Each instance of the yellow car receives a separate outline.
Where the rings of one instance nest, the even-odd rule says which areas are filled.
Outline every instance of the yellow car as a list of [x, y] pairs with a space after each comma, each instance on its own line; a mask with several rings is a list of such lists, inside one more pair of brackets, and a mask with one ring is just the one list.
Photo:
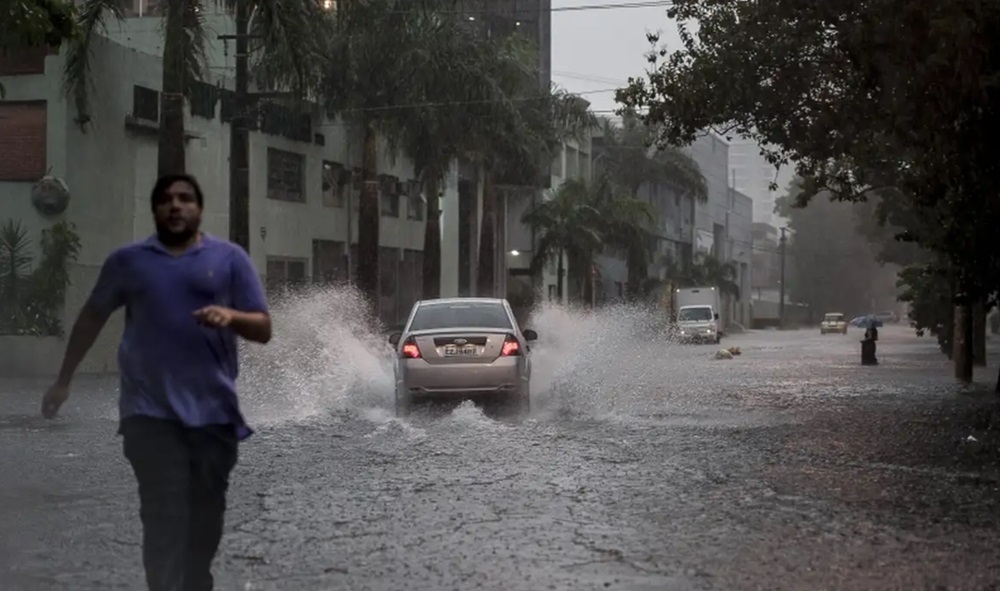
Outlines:
[[827, 313], [821, 323], [821, 335], [824, 335], [828, 333], [834, 333], [847, 334], [847, 323], [844, 314], [840, 313]]

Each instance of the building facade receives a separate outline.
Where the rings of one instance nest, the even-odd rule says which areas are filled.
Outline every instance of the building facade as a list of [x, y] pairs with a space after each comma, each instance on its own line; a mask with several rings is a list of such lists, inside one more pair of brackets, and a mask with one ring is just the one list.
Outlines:
[[770, 224], [755, 222], [753, 226], [753, 282], [752, 287], [755, 291], [775, 289], [780, 283], [780, 231]]
[[733, 266], [736, 275], [731, 279], [739, 289], [739, 294], [724, 298], [722, 319], [725, 326], [735, 322], [747, 327], [750, 323], [749, 290], [752, 283], [752, 238], [751, 233], [753, 200], [731, 185], [728, 173], [729, 163], [729, 143], [714, 133], [709, 133], [699, 137], [685, 149], [698, 164], [706, 180], [709, 197], [705, 203], [698, 203], [695, 208], [694, 255], [710, 255]]
[[551, 85], [551, 0], [463, 0], [459, 12], [462, 18], [479, 23], [484, 34], [505, 36], [516, 33], [523, 35], [531, 42], [537, 52], [537, 72], [539, 84], [546, 89]]
[[[80, 309], [105, 257], [114, 248], [154, 233], [148, 196], [156, 177], [160, 97], [162, 39], [157, 18], [133, 17], [94, 41], [91, 59], [90, 122], [81, 126], [74, 103], [66, 98], [62, 83], [64, 54], [43, 55], [38, 60], [0, 63], [7, 97], [0, 105], [0, 222], [15, 221], [31, 240], [36, 261], [40, 233], [60, 220], [74, 224], [82, 249], [70, 272], [71, 283], [66, 298], [64, 327]], [[348, 281], [356, 250], [358, 197], [361, 143], [341, 121], [324, 119], [322, 113], [292, 114], [276, 104], [266, 104], [254, 115], [250, 137], [250, 255], [271, 289], [286, 284]], [[379, 159], [381, 190], [380, 313], [387, 323], [404, 318], [421, 287], [425, 207], [408, 160], [382, 152]], [[232, 81], [226, 76], [232, 63], [232, 49], [217, 41], [210, 43], [209, 71], [220, 74], [195, 86], [186, 116], [187, 169], [199, 179], [207, 196], [202, 228], [212, 234], [228, 238], [229, 124]], [[0, 375], [53, 374], [64, 346], [60, 339], [0, 336]], [[442, 207], [442, 295], [457, 295], [459, 279], [459, 190], [463, 188], [457, 166], [445, 183]], [[70, 198], [66, 211], [51, 217], [34, 206], [31, 193], [37, 179], [49, 175], [63, 180], [69, 188]], [[109, 327], [80, 371], [86, 372], [114, 371], [114, 342], [121, 328]], [[213, 32], [227, 32], [229, 18], [220, 15], [207, 21]]]
[[[750, 197], [754, 204], [753, 221], [768, 224], [774, 227], [783, 227], [787, 225], [786, 221], [774, 212], [776, 199], [786, 193], [793, 176], [791, 168], [787, 166], [778, 169], [762, 156], [760, 145], [754, 141], [746, 138], [737, 137], [730, 143], [729, 166], [732, 186], [738, 191]], [[771, 188], [771, 183], [775, 183], [775, 189]]]

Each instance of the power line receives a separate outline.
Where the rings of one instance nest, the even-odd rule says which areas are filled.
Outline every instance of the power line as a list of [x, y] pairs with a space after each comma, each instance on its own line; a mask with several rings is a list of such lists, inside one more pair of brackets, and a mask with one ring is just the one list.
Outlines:
[[[452, 101], [417, 103], [397, 105], [389, 105], [378, 107], [341, 110], [337, 113], [353, 113], [371, 111], [378, 112], [395, 111], [409, 109], [438, 108], [443, 107], [482, 104], [491, 104], [503, 102], [527, 102], [537, 100], [545, 100], [551, 98], [551, 94], [525, 97], [514, 97], [506, 99], [490, 99], [463, 101]], [[571, 96], [613, 92], [619, 89], [613, 88], [571, 93]], [[341, 122], [332, 121], [323, 123], [320, 127], [338, 126]], [[616, 110], [588, 110], [588, 112], [596, 114], [607, 112], [612, 113]]]
[[[400, 15], [433, 13], [443, 15], [454, 15], [473, 16], [480, 15], [503, 16], [531, 15], [542, 13], [560, 13], [615, 10], [620, 9], [638, 9], [645, 8], [670, 7], [674, 4], [673, 0], [648, 0], [614, 3], [606, 3], [575, 6], [568, 6], [552, 7], [546, 11], [535, 9], [528, 9], [498, 10], [494, 8], [399, 10], [388, 11], [382, 14]], [[204, 11], [204, 16], [217, 16], [229, 14], [226, 10]], [[129, 28], [128, 32], [150, 32], [154, 30], [159, 30], [159, 26], [148, 28]], [[162, 19], [163, 15], [146, 15], [142, 16], [125, 17], [129, 19], [133, 18], [144, 19]]]
[[488, 15], [505, 16], [531, 14], [546, 12], [556, 13], [589, 11], [644, 8], [669, 7], [674, 4], [673, 0], [647, 0], [626, 2], [593, 4], [588, 5], [552, 7], [547, 11], [528, 9], [501, 10], [486, 8], [474, 8], [445, 10], [429, 9], [424, 11], [414, 10], [407, 10], [389, 11], [389, 14], [417, 14], [425, 12], [432, 12], [438, 14], [475, 15]]
[[628, 85], [626, 81], [607, 77], [597, 76], [574, 72], [553, 70], [551, 73], [553, 77], [567, 78], [569, 79], [606, 84], [614, 84], [622, 86]]

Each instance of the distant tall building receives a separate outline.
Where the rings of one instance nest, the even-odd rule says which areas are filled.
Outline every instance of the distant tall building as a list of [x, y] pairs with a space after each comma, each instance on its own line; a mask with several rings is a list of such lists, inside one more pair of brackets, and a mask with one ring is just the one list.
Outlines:
[[[750, 197], [753, 201], [753, 222], [779, 227], [786, 225], [784, 220], [774, 213], [775, 202], [777, 198], [784, 195], [792, 178], [791, 171], [787, 166], [779, 171], [760, 154], [760, 146], [755, 141], [736, 136], [729, 144], [729, 157], [730, 185], [738, 191]], [[769, 187], [772, 182], [778, 186], [773, 190]]]
[[551, 83], [551, 0], [458, 0], [459, 10], [469, 11], [462, 17], [474, 21], [481, 21], [487, 34], [500, 35], [507, 35], [517, 32], [526, 36], [537, 47], [538, 55], [537, 71], [540, 85], [546, 89]]

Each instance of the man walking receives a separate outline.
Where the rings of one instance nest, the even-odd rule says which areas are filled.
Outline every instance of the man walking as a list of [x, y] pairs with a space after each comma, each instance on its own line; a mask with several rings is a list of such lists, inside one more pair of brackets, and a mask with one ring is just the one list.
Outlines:
[[150, 197], [157, 235], [115, 251], [106, 259], [95, 286], [73, 327], [57, 381], [43, 396], [42, 413], [52, 419], [68, 397], [71, 377], [114, 310], [126, 307], [125, 327], [118, 354], [121, 377], [119, 433], [123, 436], [123, 447], [138, 482], [143, 538], [143, 559], [149, 591], [208, 591], [214, 588], [210, 569], [222, 535], [229, 475], [237, 460], [238, 442], [252, 434], [241, 413], [235, 388], [238, 371], [238, 337], [265, 344], [271, 339], [271, 324], [263, 289], [248, 254], [238, 246], [200, 232], [204, 198], [196, 179], [187, 175], [169, 175], [158, 179]]

